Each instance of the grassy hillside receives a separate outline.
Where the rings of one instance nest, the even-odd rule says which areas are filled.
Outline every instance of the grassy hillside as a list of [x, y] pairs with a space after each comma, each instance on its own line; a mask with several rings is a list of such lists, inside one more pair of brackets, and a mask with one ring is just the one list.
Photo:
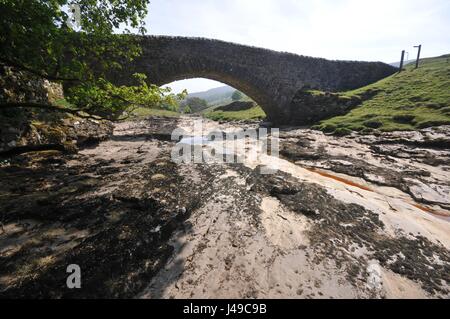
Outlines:
[[[249, 109], [237, 111], [227, 111], [217, 110], [220, 106], [224, 106], [232, 102], [231, 96], [227, 101], [222, 101], [222, 103], [218, 103], [211, 106], [202, 112], [203, 116], [204, 116], [210, 119], [217, 120], [231, 121], [240, 120], [247, 120], [264, 119], [266, 115], [259, 105], [257, 105]], [[240, 100], [241, 101], [249, 102], [254, 100], [244, 94]]]
[[256, 106], [246, 110], [236, 111], [212, 111], [204, 113], [203, 116], [215, 120], [220, 120], [231, 121], [235, 120], [258, 119], [262, 119], [266, 117], [264, 111], [258, 106]]
[[231, 96], [235, 90], [235, 89], [229, 86], [223, 86], [216, 88], [210, 89], [206, 91], [201, 92], [197, 92], [188, 94], [187, 98], [193, 97], [197, 97], [202, 99], [208, 102], [209, 105], [217, 104], [229, 99], [231, 100]]
[[347, 96], [358, 95], [363, 97], [363, 103], [345, 115], [334, 117], [323, 121], [313, 127], [324, 131], [344, 134], [352, 130], [367, 132], [377, 129], [382, 131], [403, 130], [410, 130], [446, 124], [450, 124], [450, 54], [441, 57], [422, 59], [418, 69], [414, 69], [415, 64], [409, 64], [403, 72], [391, 76], [368, 86], [342, 93]]

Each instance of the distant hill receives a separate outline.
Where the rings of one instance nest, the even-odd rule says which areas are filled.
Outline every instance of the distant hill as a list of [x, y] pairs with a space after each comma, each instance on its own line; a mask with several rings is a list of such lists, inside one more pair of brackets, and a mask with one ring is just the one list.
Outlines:
[[[410, 60], [404, 61], [404, 66], [408, 64], [412, 63], [416, 61], [416, 59], [412, 59]], [[391, 65], [395, 67], [399, 68], [400, 64], [400, 60], [399, 62], [388, 63]]]
[[[208, 112], [213, 110], [220, 106], [228, 105], [233, 102], [232, 94], [237, 90], [232, 87], [228, 86], [224, 86], [215, 88], [202, 92], [197, 92], [189, 94], [188, 95], [185, 101], [190, 98], [201, 98], [207, 102], [207, 108], [195, 111], [198, 112]], [[254, 101], [242, 92], [241, 91], [241, 96], [240, 101]]]
[[197, 92], [188, 94], [187, 98], [197, 97], [202, 99], [206, 101], [209, 105], [214, 105], [219, 103], [220, 102], [231, 99], [231, 96], [235, 90], [235, 89], [229, 86], [223, 86], [221, 87], [215, 88], [205, 91], [201, 92]]

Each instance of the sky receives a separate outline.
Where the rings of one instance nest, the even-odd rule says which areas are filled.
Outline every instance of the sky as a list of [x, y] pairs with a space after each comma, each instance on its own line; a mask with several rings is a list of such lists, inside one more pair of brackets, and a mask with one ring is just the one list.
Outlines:
[[[332, 59], [394, 62], [400, 59], [401, 50], [406, 50], [409, 54], [409, 59], [415, 58], [417, 52], [413, 45], [422, 44], [422, 58], [450, 53], [450, 0], [269, 0], [151, 0], [146, 20], [147, 34], [203, 37], [217, 39], [310, 56]], [[197, 92], [224, 85], [218, 82], [204, 79], [191, 79], [170, 84], [174, 91], [178, 92], [185, 88], [190, 92]]]

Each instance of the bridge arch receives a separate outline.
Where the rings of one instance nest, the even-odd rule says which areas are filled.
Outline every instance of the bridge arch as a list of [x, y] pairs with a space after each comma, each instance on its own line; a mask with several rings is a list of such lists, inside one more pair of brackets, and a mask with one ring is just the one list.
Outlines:
[[157, 85], [166, 85], [171, 83], [175, 81], [186, 80], [197, 78], [202, 78], [216, 81], [229, 86], [245, 94], [259, 105], [262, 106], [263, 110], [271, 103], [270, 98], [271, 97], [263, 95], [257, 87], [250, 85], [252, 84], [243, 83], [243, 81], [236, 78], [230, 78], [229, 76], [220, 74], [211, 74], [202, 74], [201, 76], [190, 74], [182, 74], [172, 77], [171, 77], [160, 83]]
[[[306, 87], [329, 91], [345, 90], [360, 87], [376, 81], [396, 72], [396, 68], [380, 62], [332, 61], [326, 59], [307, 57], [289, 53], [275, 51], [216, 40], [197, 38], [158, 36], [143, 36], [139, 38], [143, 51], [141, 56], [124, 68], [124, 72], [117, 79], [122, 85], [131, 74], [137, 72], [146, 73], [151, 83], [162, 85], [175, 81], [192, 78], [205, 78], [215, 80], [229, 85], [241, 91], [257, 102], [266, 113], [270, 120], [277, 123], [288, 123], [292, 121], [293, 114], [299, 110], [293, 103], [294, 98], [299, 91]], [[296, 121], [302, 121], [301, 114], [295, 114]]]

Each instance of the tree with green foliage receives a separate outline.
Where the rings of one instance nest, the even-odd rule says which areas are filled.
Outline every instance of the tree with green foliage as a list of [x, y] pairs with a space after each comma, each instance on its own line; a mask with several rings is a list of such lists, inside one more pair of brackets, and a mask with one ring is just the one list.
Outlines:
[[[31, 73], [54, 82], [58, 82], [69, 88], [65, 93], [67, 100], [75, 107], [71, 111], [81, 111], [116, 120], [125, 112], [135, 107], [160, 107], [164, 105], [173, 105], [176, 100], [184, 97], [185, 93], [178, 95], [171, 94], [169, 89], [148, 84], [144, 75], [136, 74], [136, 84], [132, 86], [116, 86], [107, 80], [107, 74], [120, 71], [123, 62], [130, 62], [142, 52], [137, 37], [132, 36], [130, 28], [141, 35], [146, 32], [143, 18], [147, 15], [148, 0], [0, 0], [0, 64]], [[0, 101], [0, 108], [22, 107], [61, 108], [57, 105], [49, 105], [24, 101]], [[74, 30], [67, 21], [70, 21], [69, 8], [79, 8], [79, 30]], [[119, 30], [123, 30], [119, 35]]]
[[241, 92], [237, 90], [235, 90], [232, 95], [231, 97], [233, 101], [238, 101], [242, 99], [244, 95]]
[[192, 112], [198, 112], [208, 107], [208, 104], [206, 100], [196, 97], [189, 97], [183, 102], [184, 109], [188, 106], [191, 111]]
[[190, 106], [188, 105], [186, 105], [183, 110], [184, 113], [188, 114], [192, 113], [192, 110]]

